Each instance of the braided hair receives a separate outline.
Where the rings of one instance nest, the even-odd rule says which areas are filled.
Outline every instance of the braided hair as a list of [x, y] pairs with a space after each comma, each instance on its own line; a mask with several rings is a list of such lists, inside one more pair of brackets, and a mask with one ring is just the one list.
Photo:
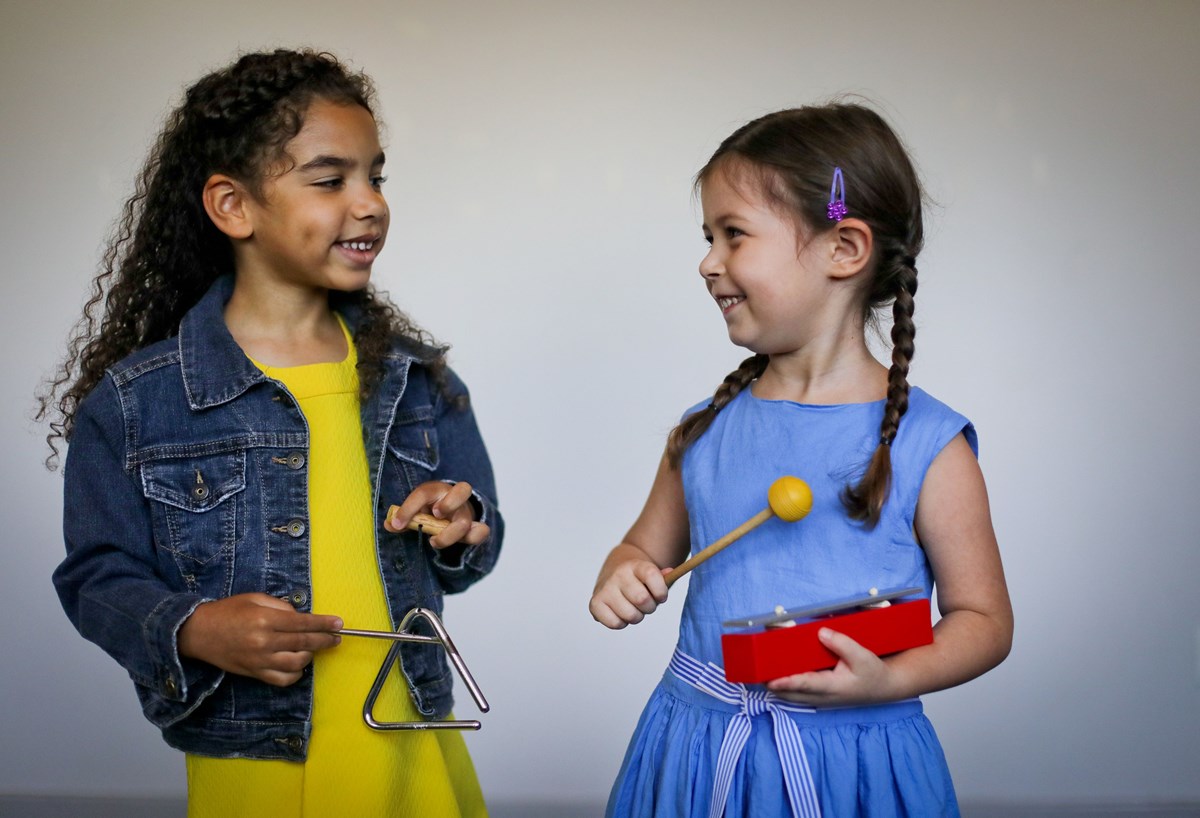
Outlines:
[[[316, 100], [360, 106], [373, 114], [374, 86], [365, 74], [353, 72], [327, 52], [279, 50], [244, 55], [231, 65], [202, 78], [187, 90], [183, 101], [168, 117], [126, 202], [109, 243], [82, 314], [69, 339], [65, 360], [55, 377], [38, 397], [37, 420], [50, 419], [48, 467], [54, 468], [60, 441], [69, 441], [79, 403], [100, 382], [106, 369], [132, 352], [177, 334], [182, 317], [220, 276], [235, 272], [231, 241], [208, 218], [201, 195], [206, 182], [214, 173], [226, 174], [244, 183], [254, 195], [261, 195], [268, 167], [282, 156], [285, 145], [301, 131], [309, 105]], [[383, 377], [383, 358], [396, 335], [431, 345], [433, 341], [382, 295], [368, 287], [351, 293], [331, 292], [331, 308], [354, 307], [363, 315], [355, 334], [362, 396], [370, 394]], [[439, 383], [444, 375], [444, 356], [432, 363]]]
[[[878, 521], [891, 484], [891, 447], [908, 406], [909, 388], [907, 377], [915, 346], [914, 299], [917, 289], [916, 259], [923, 246], [922, 189], [915, 170], [899, 138], [878, 113], [858, 104], [841, 103], [778, 111], [747, 123], [724, 140], [696, 178], [696, 187], [733, 161], [749, 172], [767, 201], [795, 219], [798, 228], [817, 234], [829, 228], [827, 209], [834, 168], [843, 169], [850, 213], [870, 226], [874, 240], [871, 282], [863, 289], [863, 321], [878, 327], [878, 312], [891, 304], [893, 320], [891, 332], [892, 352], [885, 407], [876, 447], [859, 483], [845, 486], [841, 498], [849, 516], [873, 527]], [[708, 407], [687, 417], [669, 434], [667, 450], [668, 463], [677, 468], [687, 448], [704, 433], [723, 406], [765, 371], [768, 359], [764, 354], [749, 357], [721, 383]]]

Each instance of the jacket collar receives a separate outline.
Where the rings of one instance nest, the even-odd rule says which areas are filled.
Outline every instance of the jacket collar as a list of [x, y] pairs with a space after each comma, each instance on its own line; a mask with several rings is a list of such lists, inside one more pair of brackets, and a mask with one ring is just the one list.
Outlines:
[[230, 274], [216, 280], [205, 294], [181, 319], [178, 341], [183, 381], [190, 407], [194, 410], [204, 409], [233, 400], [251, 387], [266, 380], [265, 376], [248, 358], [234, 340], [225, 323], [223, 311], [232, 294], [234, 280]]
[[[226, 275], [219, 278], [181, 320], [178, 342], [183, 380], [190, 407], [195, 411], [230, 402], [252, 387], [268, 380], [239, 347], [226, 326], [223, 312], [233, 292], [234, 276]], [[410, 339], [400, 338], [393, 343], [391, 352], [385, 356], [385, 365], [406, 365], [414, 361], [428, 361], [443, 352]], [[340, 310], [352, 333], [356, 329], [361, 318], [361, 311], [351, 306]]]

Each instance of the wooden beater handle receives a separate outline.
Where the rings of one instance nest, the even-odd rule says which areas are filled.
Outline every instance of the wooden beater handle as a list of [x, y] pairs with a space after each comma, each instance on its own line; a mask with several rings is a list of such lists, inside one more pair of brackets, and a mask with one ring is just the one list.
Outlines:
[[739, 538], [774, 516], [788, 522], [795, 522], [806, 516], [811, 509], [813, 500], [810, 487], [802, 479], [791, 476], [783, 476], [774, 481], [768, 491], [769, 506], [745, 522], [664, 575], [668, 588], [680, 578]]
[[[407, 530], [422, 531], [431, 536], [435, 536], [445, 529], [450, 522], [444, 519], [440, 519], [428, 514], [422, 513], [417, 513], [407, 525]], [[389, 507], [386, 515], [389, 519], [400, 506], [393, 505]]]
[[669, 588], [674, 582], [729, 545], [773, 516], [774, 512], [768, 507], [688, 559], [665, 575], [666, 583]]

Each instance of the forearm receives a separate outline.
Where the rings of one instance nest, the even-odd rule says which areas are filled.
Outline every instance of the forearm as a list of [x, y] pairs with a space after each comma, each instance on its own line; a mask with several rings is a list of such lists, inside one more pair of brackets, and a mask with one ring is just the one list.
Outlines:
[[182, 623], [205, 597], [168, 581], [161, 573], [148, 504], [134, 472], [126, 470], [125, 434], [119, 403], [106, 380], [81, 408], [68, 452], [64, 485], [64, 523], [65, 557], [54, 573], [53, 581], [66, 615], [81, 634], [101, 647], [125, 668], [137, 684], [161, 700], [148, 706], [148, 716], [168, 720], [197, 703], [220, 677], [219, 671], [179, 658], [176, 635]]
[[1011, 613], [998, 612], [992, 613], [964, 609], [947, 613], [934, 627], [934, 640], [932, 644], [908, 650], [885, 658], [892, 684], [886, 698], [891, 700], [910, 698], [962, 684], [987, 672], [1002, 662], [1010, 650], [1013, 630]]

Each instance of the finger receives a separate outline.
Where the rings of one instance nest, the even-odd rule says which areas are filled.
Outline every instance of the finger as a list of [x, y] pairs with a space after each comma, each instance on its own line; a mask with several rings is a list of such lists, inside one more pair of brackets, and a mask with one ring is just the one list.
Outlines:
[[604, 602], [618, 619], [625, 624], [637, 624], [645, 618], [645, 613], [632, 603], [623, 589], [611, 589], [605, 594]]
[[634, 573], [644, 585], [657, 603], [663, 603], [668, 599], [669, 590], [664, 577], [671, 569], [660, 569], [650, 564], [636, 568]]
[[419, 484], [398, 506], [392, 506], [392, 512], [385, 521], [385, 527], [397, 532], [405, 530], [413, 516], [438, 500], [449, 486], [442, 483], [431, 482]]
[[452, 521], [441, 531], [429, 540], [430, 545], [436, 549], [441, 549], [457, 543], [465, 537], [470, 532], [471, 522], [465, 519], [457, 519]]
[[594, 619], [601, 624], [613, 630], [618, 630], [626, 627], [628, 623], [624, 621], [606, 604], [593, 599], [589, 605], [589, 610]]
[[258, 672], [257, 677], [269, 684], [282, 687], [293, 684], [302, 678], [304, 670], [312, 661], [313, 656], [311, 652], [303, 651], [277, 652], [270, 656], [270, 664]]
[[302, 672], [286, 673], [278, 671], [262, 671], [256, 675], [256, 678], [270, 685], [278, 687], [286, 687], [291, 685], [300, 680], [303, 676]]
[[487, 541], [490, 536], [490, 528], [487, 524], [476, 522], [471, 522], [469, 532], [463, 537], [462, 542], [471, 545], [480, 545]]
[[244, 655], [243, 661], [252, 666], [279, 669], [276, 655], [302, 652], [310, 654], [314, 651], [327, 649], [340, 644], [341, 636], [335, 633], [307, 631], [267, 631], [251, 631], [240, 638], [238, 645], [240, 653]]
[[344, 626], [343, 620], [337, 616], [294, 612], [293, 616], [280, 617], [272, 623], [273, 630], [284, 632], [302, 632], [329, 633], [340, 631]]
[[642, 614], [651, 614], [657, 609], [659, 601], [648, 586], [641, 581], [639, 576], [622, 585], [621, 592], [625, 600]]
[[393, 533], [399, 533], [405, 529], [397, 524], [395, 520], [399, 507], [395, 505], [390, 505], [386, 513], [383, 525], [386, 531]]
[[[781, 693], [800, 694], [811, 697], [823, 695], [826, 691], [827, 673], [815, 672], [808, 672], [789, 676], [769, 681], [766, 686], [771, 692]], [[792, 700], [800, 700], [794, 697], [788, 697]]]
[[[448, 518], [452, 516], [468, 502], [472, 494], [472, 488], [469, 483], [461, 482], [455, 484], [432, 505], [431, 512], [437, 518]], [[473, 510], [470, 516], [474, 520]]]

